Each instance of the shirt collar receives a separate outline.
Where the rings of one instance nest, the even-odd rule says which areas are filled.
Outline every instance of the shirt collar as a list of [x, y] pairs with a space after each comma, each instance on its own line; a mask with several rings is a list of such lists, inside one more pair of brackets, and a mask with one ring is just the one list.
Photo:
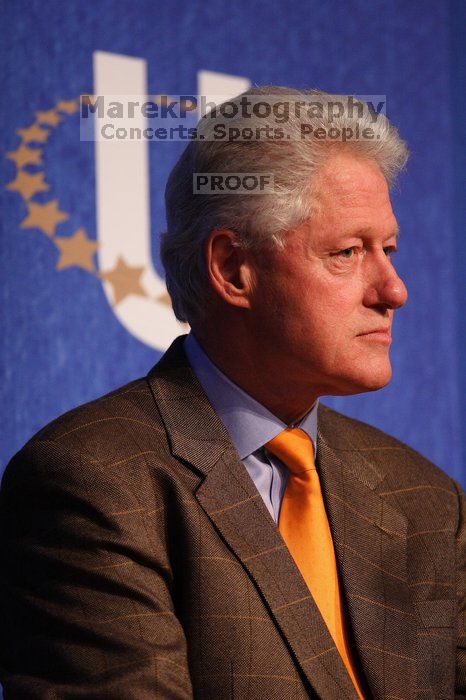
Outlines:
[[[225, 425], [241, 460], [243, 460], [275, 437], [288, 426], [227, 377], [209, 358], [191, 331], [184, 341], [184, 349], [190, 364], [213, 407]], [[294, 427], [299, 427], [306, 432], [313, 442], [316, 452], [318, 399], [312, 408]]]

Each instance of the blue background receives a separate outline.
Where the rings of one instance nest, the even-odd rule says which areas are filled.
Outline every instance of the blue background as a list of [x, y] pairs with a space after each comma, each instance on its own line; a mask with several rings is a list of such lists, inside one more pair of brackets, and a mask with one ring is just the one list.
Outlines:
[[[92, 4], [74, 0], [11, 0], [3, 3], [1, 131], [2, 147], [0, 298], [1, 332], [0, 472], [14, 452], [42, 425], [66, 410], [147, 372], [160, 355], [137, 340], [120, 325], [105, 297], [99, 281], [78, 267], [56, 272], [57, 249], [40, 231], [19, 228], [28, 210], [19, 195], [4, 189], [15, 176], [15, 164], [3, 156], [18, 147], [20, 140], [14, 131], [33, 123], [36, 110], [49, 110], [57, 101], [93, 91], [92, 52], [98, 50], [141, 57], [149, 62], [149, 93], [196, 94], [198, 70], [204, 69], [248, 77], [252, 83], [321, 88], [330, 92], [387, 95], [387, 113], [409, 144], [412, 157], [392, 199], [402, 232], [396, 263], [410, 293], [409, 302], [396, 318], [392, 355], [395, 377], [386, 389], [367, 396], [323, 399], [328, 405], [379, 427], [410, 444], [465, 484], [463, 463], [466, 383], [465, 334], [463, 314], [466, 264], [465, 219], [465, 36], [466, 6], [464, 2], [332, 0], [282, 1], [237, 0], [231, 4], [217, 0], [208, 2], [95, 0]], [[51, 193], [37, 196], [37, 202], [58, 197], [61, 209], [70, 212], [70, 220], [59, 228], [66, 235], [83, 226], [95, 238], [94, 143], [79, 142], [78, 115], [66, 119], [55, 131], [44, 151], [44, 162]], [[151, 194], [154, 266], [161, 272], [157, 254], [159, 232], [164, 229], [163, 190], [167, 174], [174, 162], [180, 144], [151, 144]]]

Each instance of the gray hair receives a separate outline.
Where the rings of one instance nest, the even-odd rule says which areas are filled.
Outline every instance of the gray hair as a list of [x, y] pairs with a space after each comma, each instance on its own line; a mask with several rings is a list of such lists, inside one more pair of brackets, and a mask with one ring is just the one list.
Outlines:
[[[200, 120], [197, 131], [202, 138], [191, 141], [172, 170], [165, 191], [167, 230], [161, 237], [161, 258], [166, 274], [166, 283], [176, 317], [181, 321], [201, 321], [213, 295], [208, 283], [205, 259], [205, 242], [214, 228], [226, 228], [236, 232], [238, 247], [285, 246], [287, 233], [311, 216], [317, 203], [312, 199], [312, 181], [317, 171], [338, 147], [376, 162], [390, 187], [408, 159], [408, 150], [396, 129], [382, 113], [378, 114], [365, 103], [345, 95], [334, 95], [316, 90], [298, 90], [284, 87], [267, 86], [252, 88], [241, 95], [224, 103]], [[273, 173], [274, 191], [270, 194], [193, 194], [193, 173]], [[266, 127], [283, 129], [283, 138], [254, 138], [250, 140], [214, 140], [214, 126], [221, 122], [235, 128], [253, 130]], [[241, 109], [234, 117], [222, 115], [224, 105], [239, 105], [243, 97], [254, 103], [284, 104], [286, 99], [304, 107], [281, 112], [277, 109], [268, 116], [252, 115], [245, 117]], [[369, 128], [373, 130], [373, 137], [348, 139], [319, 138], [314, 135], [319, 128], [329, 134], [332, 128], [343, 134], [345, 129], [351, 129], [353, 134]], [[335, 115], [335, 104], [348, 104], [352, 100], [353, 107]], [[322, 104], [323, 109], [304, 114], [306, 105]], [[311, 138], [303, 138], [303, 124], [312, 129]]]

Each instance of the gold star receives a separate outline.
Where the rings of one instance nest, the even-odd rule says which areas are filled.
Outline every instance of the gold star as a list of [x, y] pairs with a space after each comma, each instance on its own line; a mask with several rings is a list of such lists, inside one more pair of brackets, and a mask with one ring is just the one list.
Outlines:
[[20, 223], [20, 228], [37, 228], [41, 230], [49, 236], [55, 235], [55, 229], [58, 224], [68, 219], [70, 215], [58, 209], [58, 200], [54, 199], [44, 204], [40, 204], [32, 202], [28, 202], [28, 206], [29, 212], [27, 217]]
[[35, 174], [30, 174], [22, 170], [17, 173], [16, 179], [6, 185], [6, 189], [18, 192], [25, 201], [30, 199], [35, 193], [49, 190], [49, 185], [44, 182], [44, 173], [40, 172]]
[[27, 164], [36, 165], [42, 165], [42, 150], [38, 149], [33, 149], [29, 148], [22, 143], [17, 150], [6, 154], [6, 157], [15, 162], [18, 168], [20, 168]]
[[112, 270], [100, 274], [100, 278], [108, 282], [112, 285], [114, 293], [114, 304], [116, 305], [128, 296], [132, 294], [136, 294], [142, 296], [146, 296], [146, 293], [140, 284], [140, 277], [144, 271], [144, 267], [131, 267], [127, 265], [121, 257], [119, 257], [115, 266]]
[[171, 299], [168, 293], [169, 292], [164, 292], [154, 300], [165, 305], [171, 308], [172, 304]]
[[65, 101], [63, 100], [56, 103], [56, 109], [59, 111], [64, 112], [68, 114], [74, 114], [78, 109], [78, 105], [76, 100]]
[[87, 237], [85, 230], [81, 228], [76, 231], [72, 236], [66, 237], [55, 237], [54, 242], [60, 250], [60, 256], [55, 269], [60, 270], [72, 266], [78, 266], [90, 272], [95, 270], [93, 259], [94, 254], [98, 247], [97, 243]]
[[52, 126], [57, 126], [58, 123], [62, 121], [62, 117], [57, 114], [53, 109], [46, 111], [39, 111], [35, 113], [36, 119], [39, 124], [44, 124]]
[[22, 137], [24, 143], [37, 142], [41, 143], [45, 143], [51, 131], [42, 129], [35, 123], [29, 127], [24, 129], [19, 129], [15, 132]]

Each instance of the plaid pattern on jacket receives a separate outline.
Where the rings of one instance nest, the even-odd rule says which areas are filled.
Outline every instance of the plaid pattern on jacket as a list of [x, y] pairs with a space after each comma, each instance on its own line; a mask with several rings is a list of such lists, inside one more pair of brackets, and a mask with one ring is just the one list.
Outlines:
[[[68, 413], [41, 430], [9, 463], [1, 489], [1, 673], [5, 700], [41, 699], [130, 700], [168, 699], [234, 700], [356, 700], [355, 691], [317, 608], [271, 516], [188, 363], [179, 337], [148, 376]], [[466, 698], [466, 663], [464, 617], [465, 526], [461, 489], [454, 481], [412, 449], [373, 428], [319, 406], [318, 467], [334, 540], [352, 641], [367, 697], [382, 700], [432, 700]]]

